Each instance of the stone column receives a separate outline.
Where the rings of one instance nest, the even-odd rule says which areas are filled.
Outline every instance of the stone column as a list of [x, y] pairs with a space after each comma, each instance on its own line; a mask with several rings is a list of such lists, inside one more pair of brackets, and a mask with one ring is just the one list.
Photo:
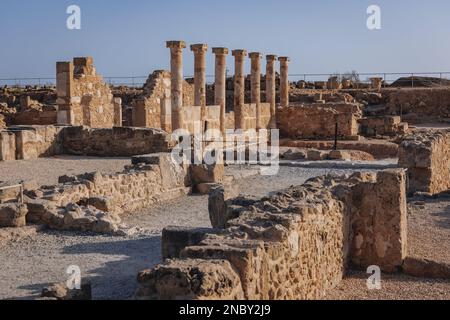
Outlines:
[[290, 60], [288, 57], [279, 57], [278, 59], [280, 62], [280, 101], [281, 107], [285, 107], [289, 106], [289, 90], [288, 69], [288, 64]]
[[277, 59], [277, 55], [267, 55], [266, 58], [266, 102], [270, 104], [270, 113], [271, 117], [269, 125], [270, 129], [276, 129], [276, 83], [275, 62]]
[[261, 127], [260, 117], [261, 113], [261, 108], [260, 104], [261, 100], [261, 59], [262, 55], [258, 52], [253, 52], [249, 54], [251, 61], [251, 103], [256, 104], [256, 129], [260, 129]]
[[117, 127], [122, 127], [122, 99], [119, 97], [115, 97], [113, 98], [114, 110], [114, 126]]
[[244, 129], [244, 121], [242, 112], [243, 106], [245, 102], [245, 84], [244, 63], [244, 59], [247, 54], [247, 50], [233, 50], [232, 54], [235, 58], [235, 63], [234, 86], [234, 102], [235, 124], [235, 129]]
[[184, 122], [182, 110], [183, 104], [183, 53], [183, 49], [187, 47], [184, 41], [167, 41], [166, 46], [170, 48], [171, 54], [171, 90], [172, 130], [183, 128]]
[[220, 129], [222, 133], [223, 137], [225, 137], [226, 131], [226, 56], [228, 53], [228, 49], [222, 47], [220, 48], [213, 48], [212, 50], [216, 57], [215, 60], [215, 97], [214, 101], [215, 105], [220, 105]]
[[73, 112], [72, 107], [72, 101], [74, 86], [74, 67], [72, 62], [57, 62], [56, 67], [56, 79], [57, 101], [58, 106], [57, 119], [57, 124], [62, 125], [74, 125], [75, 121]]
[[207, 44], [195, 44], [190, 47], [194, 54], [194, 102], [195, 106], [201, 106], [202, 110], [202, 117], [203, 119], [205, 114], [206, 100], [206, 65], [205, 54], [208, 48]]

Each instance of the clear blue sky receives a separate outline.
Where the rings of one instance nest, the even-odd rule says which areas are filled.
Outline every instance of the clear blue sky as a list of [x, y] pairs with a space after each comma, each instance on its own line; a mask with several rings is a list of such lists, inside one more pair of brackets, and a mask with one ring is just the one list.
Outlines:
[[[260, 51], [264, 54], [272, 53], [292, 57], [290, 73], [322, 73], [343, 72], [354, 69], [360, 72], [393, 72], [450, 71], [450, 0], [322, 0], [318, 1], [304, 0], [168, 0], [164, 1], [154, 0], [53, 0], [27, 1], [15, 0], [1, 2], [0, 25], [2, 37], [0, 53], [0, 78], [16, 77], [55, 76], [55, 61], [69, 60], [75, 56], [93, 55], [99, 73], [108, 76], [134, 76], [147, 75], [155, 69], [167, 69], [169, 64], [169, 53], [165, 46], [165, 40], [185, 40], [188, 44], [204, 42], [211, 46], [225, 46], [231, 49], [244, 48], [250, 51]], [[371, 4], [378, 4], [382, 10], [382, 30], [370, 32], [366, 27], [366, 9]], [[80, 5], [82, 12], [82, 30], [71, 31], [66, 28], [66, 7], [71, 4]], [[185, 52], [185, 75], [192, 74], [193, 56], [188, 48]], [[213, 74], [213, 55], [208, 52], [208, 74]], [[228, 57], [229, 69], [233, 71], [232, 58]]]

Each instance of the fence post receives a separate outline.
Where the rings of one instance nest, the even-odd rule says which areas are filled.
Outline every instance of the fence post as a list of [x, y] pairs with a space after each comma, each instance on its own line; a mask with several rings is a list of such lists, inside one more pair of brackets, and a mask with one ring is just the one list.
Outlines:
[[411, 76], [411, 80], [412, 88], [414, 88], [414, 75], [412, 72]]

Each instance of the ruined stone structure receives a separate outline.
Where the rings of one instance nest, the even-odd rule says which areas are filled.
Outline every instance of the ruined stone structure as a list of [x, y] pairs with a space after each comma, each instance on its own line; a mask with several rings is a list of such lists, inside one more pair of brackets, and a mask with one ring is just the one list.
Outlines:
[[335, 135], [335, 124], [338, 123], [338, 135], [340, 139], [356, 139], [359, 133], [357, 120], [361, 117], [361, 105], [353, 103], [314, 103], [300, 105], [292, 104], [288, 107], [278, 109], [278, 125], [282, 137], [308, 139], [333, 138]]
[[58, 108], [57, 123], [61, 125], [84, 125], [96, 128], [106, 128], [114, 126], [121, 126], [121, 116], [115, 115], [115, 111], [122, 111], [119, 106], [120, 100], [114, 100], [112, 93], [108, 85], [104, 82], [102, 77], [97, 74], [91, 57], [84, 57], [82, 58], [74, 58], [73, 62], [57, 62], [57, 100]]
[[[172, 132], [171, 123], [171, 75], [169, 71], [157, 70], [151, 74], [144, 85], [143, 94], [132, 102], [132, 126], [139, 127], [157, 128], [168, 132]], [[182, 89], [183, 95], [183, 100], [189, 105], [193, 104], [194, 94], [194, 90], [188, 82], [184, 81]]]
[[407, 133], [408, 129], [408, 123], [402, 122], [400, 116], [380, 116], [376, 117], [371, 117], [359, 119], [358, 122], [360, 125], [360, 131], [362, 135], [369, 136], [375, 136], [379, 135], [394, 136]]
[[31, 126], [29, 127], [10, 127], [8, 130], [0, 131], [0, 160], [26, 160], [63, 154], [98, 156], [102, 157], [111, 156], [129, 156], [159, 152], [166, 152], [170, 150], [173, 145], [167, 133], [157, 129], [124, 127], [104, 128], [93, 128], [77, 126], [70, 127], [48, 126]]
[[210, 196], [209, 209], [212, 225], [217, 229], [184, 229], [168, 228], [163, 233], [163, 253], [168, 260], [152, 269], [139, 272], [138, 279], [140, 286], [136, 296], [141, 299], [319, 299], [340, 282], [349, 264], [361, 268], [376, 264], [387, 272], [396, 271], [402, 264], [407, 252], [406, 235], [406, 215], [405, 174], [401, 169], [368, 174], [355, 174], [349, 177], [322, 177], [313, 179], [302, 185], [260, 200], [235, 198], [222, 188], [215, 189]]
[[428, 130], [416, 131], [404, 137], [399, 149], [399, 165], [408, 169], [409, 183], [408, 190], [410, 193], [421, 192], [434, 195], [450, 190], [450, 130], [446, 130]]

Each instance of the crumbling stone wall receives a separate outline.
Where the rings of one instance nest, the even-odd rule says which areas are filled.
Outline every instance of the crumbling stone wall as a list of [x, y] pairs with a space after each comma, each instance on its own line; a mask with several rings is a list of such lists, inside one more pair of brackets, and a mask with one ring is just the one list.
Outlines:
[[9, 127], [7, 130], [0, 132], [0, 160], [25, 160], [34, 159], [40, 157], [44, 157], [51, 156], [62, 153], [62, 132], [65, 127], [58, 127], [50, 125], [50, 126]]
[[388, 136], [394, 136], [407, 133], [408, 129], [408, 123], [402, 122], [400, 116], [380, 116], [376, 117], [371, 117], [359, 119], [358, 121], [360, 125], [360, 131], [362, 135], [369, 136], [383, 135]]
[[58, 124], [84, 125], [96, 128], [107, 128], [115, 125], [114, 105], [114, 101], [112, 93], [109, 87], [104, 81], [102, 77], [97, 74], [91, 57], [85, 57], [81, 58], [74, 58], [73, 63], [67, 62], [57, 62], [57, 102], [59, 107], [58, 116]]
[[408, 189], [410, 193], [421, 192], [432, 194], [437, 194], [446, 191], [450, 189], [450, 130], [419, 130], [405, 136], [399, 148], [399, 165], [408, 169], [409, 183]]
[[[171, 77], [170, 72], [162, 70], [155, 70], [149, 77], [143, 87], [143, 94], [132, 102], [132, 125], [138, 127], [142, 127], [159, 128], [169, 132], [171, 131]], [[189, 106], [193, 105], [194, 97], [194, 91], [192, 85], [185, 81], [183, 84], [183, 103], [185, 106]]]
[[113, 157], [128, 156], [161, 152], [167, 152], [172, 148], [173, 144], [168, 134], [158, 129], [125, 127], [102, 128], [50, 126], [31, 126], [27, 127], [10, 127], [6, 130], [0, 131], [0, 160], [9, 160], [34, 159], [40, 157], [47, 157], [61, 154], [82, 155], [105, 157], [109, 156]]
[[66, 127], [64, 130], [63, 143], [63, 153], [67, 154], [78, 155], [99, 156], [103, 157], [108, 156], [130, 156], [144, 154], [163, 152], [170, 150], [172, 143], [168, 134], [158, 129], [127, 127], [115, 127], [108, 129], [104, 129], [84, 127]]
[[90, 173], [74, 176], [63, 176], [59, 178], [59, 184], [52, 186], [45, 186], [27, 193], [28, 200], [26, 202], [28, 208], [27, 221], [34, 223], [44, 224], [52, 228], [61, 229], [89, 230], [97, 232], [115, 233], [119, 229], [120, 220], [119, 215], [125, 212], [131, 212], [157, 202], [172, 199], [189, 192], [190, 181], [188, 177], [188, 170], [186, 166], [173, 162], [170, 153], [147, 155], [144, 163], [134, 158], [134, 164], [125, 167], [124, 171], [114, 174], [102, 174], [98, 172]]
[[450, 121], [450, 88], [417, 88], [413, 89], [388, 89], [381, 91], [387, 100], [387, 107], [386, 114], [398, 115], [402, 112], [402, 119], [411, 123], [417, 123], [443, 121]]
[[338, 126], [338, 136], [342, 139], [353, 139], [357, 138], [359, 129], [357, 120], [361, 118], [361, 109], [359, 104], [331, 103], [315, 103], [313, 104], [294, 105], [292, 104], [288, 107], [278, 108], [277, 113], [278, 128], [282, 137], [293, 138], [311, 139], [332, 138], [335, 136], [335, 124], [337, 118]]
[[177, 230], [173, 228], [163, 233], [163, 252], [172, 259], [150, 270], [141, 271], [138, 276], [139, 288], [136, 295], [142, 299], [317, 299], [322, 297], [341, 280], [349, 263], [362, 268], [374, 264], [386, 271], [394, 271], [401, 265], [406, 255], [406, 212], [405, 175], [403, 170], [390, 170], [377, 173], [355, 174], [351, 176], [335, 177], [328, 176], [313, 179], [301, 186], [293, 187], [275, 195], [258, 200], [232, 197], [222, 188], [215, 189], [210, 196], [210, 218], [214, 229]]

